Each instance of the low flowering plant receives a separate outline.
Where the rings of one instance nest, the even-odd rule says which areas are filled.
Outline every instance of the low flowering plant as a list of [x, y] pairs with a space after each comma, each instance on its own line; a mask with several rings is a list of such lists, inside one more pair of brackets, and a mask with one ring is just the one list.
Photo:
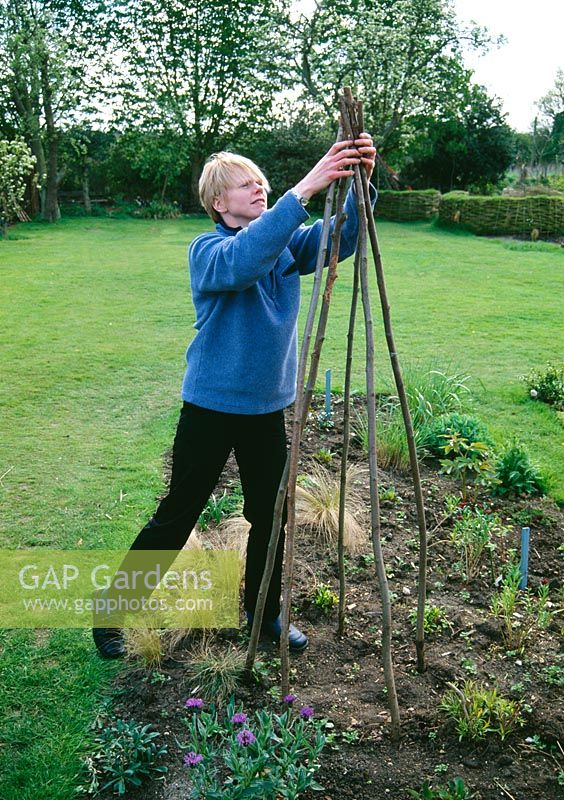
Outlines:
[[284, 700], [286, 707], [282, 714], [262, 709], [249, 716], [236, 707], [233, 697], [222, 714], [212, 707], [208, 710], [200, 709], [183, 719], [188, 731], [188, 740], [183, 747], [187, 752], [184, 758], [191, 783], [190, 800], [223, 800], [226, 796], [233, 800], [255, 797], [264, 800], [297, 800], [307, 789], [322, 790], [315, 778], [319, 756], [326, 742], [322, 731], [325, 721], [314, 719], [314, 709], [305, 705], [298, 714], [293, 711], [292, 704], [297, 698], [288, 696]]

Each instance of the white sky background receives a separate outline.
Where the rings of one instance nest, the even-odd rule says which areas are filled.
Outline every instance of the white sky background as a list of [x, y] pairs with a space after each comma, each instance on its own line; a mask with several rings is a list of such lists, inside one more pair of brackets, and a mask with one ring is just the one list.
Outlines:
[[493, 35], [503, 34], [508, 41], [498, 49], [492, 49], [486, 56], [467, 55], [466, 64], [475, 71], [474, 80], [486, 86], [489, 93], [501, 97], [504, 111], [508, 113], [507, 121], [514, 128], [522, 132], [529, 131], [537, 111], [535, 103], [553, 87], [558, 67], [564, 69], [564, 0], [473, 0], [454, 0], [459, 19], [464, 22], [474, 20], [477, 24], [487, 27]]
[[[498, 96], [502, 100], [503, 110], [508, 114], [507, 121], [512, 127], [521, 132], [529, 131], [537, 111], [535, 103], [553, 87], [558, 67], [564, 69], [564, 0], [454, 0], [454, 6], [461, 22], [466, 23], [473, 19], [478, 25], [487, 27], [494, 37], [503, 34], [507, 42], [498, 49], [493, 48], [489, 53], [481, 57], [469, 53], [466, 57], [466, 66], [474, 70], [474, 81], [486, 86], [489, 94]], [[298, 0], [294, 4], [295, 10], [307, 13], [313, 8], [313, 0]]]

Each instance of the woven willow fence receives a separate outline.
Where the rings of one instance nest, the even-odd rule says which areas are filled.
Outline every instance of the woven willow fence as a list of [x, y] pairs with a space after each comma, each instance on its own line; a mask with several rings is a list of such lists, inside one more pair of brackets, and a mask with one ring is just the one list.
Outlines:
[[564, 233], [564, 196], [546, 196], [512, 197], [495, 196], [491, 197], [469, 196], [460, 192], [453, 192], [442, 196], [439, 208], [439, 223], [447, 225], [459, 225], [477, 234], [488, 235], [510, 235], [536, 232], [541, 236]]
[[410, 221], [427, 219], [433, 216], [438, 212], [441, 195], [438, 190], [431, 189], [429, 190], [401, 191], [385, 190], [379, 191], [378, 200], [375, 210], [377, 217], [398, 221]]

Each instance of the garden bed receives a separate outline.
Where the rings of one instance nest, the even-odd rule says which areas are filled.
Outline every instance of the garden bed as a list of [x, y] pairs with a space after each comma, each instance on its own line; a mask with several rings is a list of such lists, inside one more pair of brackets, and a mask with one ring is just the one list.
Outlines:
[[[417, 578], [417, 528], [410, 476], [381, 472], [382, 503], [381, 508], [383, 545], [393, 603], [393, 653], [401, 722], [401, 741], [395, 745], [388, 736], [389, 716], [381, 660], [381, 607], [369, 539], [368, 476], [365, 472], [355, 479], [366, 501], [358, 516], [367, 536], [360, 553], [347, 557], [347, 633], [343, 640], [336, 635], [337, 610], [325, 613], [312, 604], [312, 587], [323, 583], [338, 593], [337, 560], [308, 531], [299, 531], [294, 591], [294, 621], [308, 633], [311, 642], [305, 652], [292, 658], [291, 690], [301, 702], [314, 707], [316, 718], [327, 718], [333, 742], [324, 748], [317, 778], [324, 788], [322, 793], [305, 792], [304, 797], [343, 800], [358, 798], [404, 800], [426, 780], [439, 787], [460, 776], [475, 799], [509, 798], [520, 800], [555, 800], [562, 797], [564, 774], [564, 719], [562, 699], [564, 679], [563, 632], [562, 601], [562, 537], [564, 513], [548, 499], [518, 500], [479, 498], [481, 509], [498, 513], [508, 529], [494, 556], [501, 562], [510, 548], [518, 548], [522, 524], [531, 526], [529, 581], [532, 591], [547, 583], [552, 603], [549, 624], [535, 631], [522, 652], [507, 650], [500, 621], [490, 610], [498, 570], [485, 560], [477, 576], [467, 581], [456, 566], [459, 556], [449, 539], [454, 517], [445, 519], [445, 496], [457, 492], [456, 484], [439, 474], [434, 464], [422, 469], [429, 535], [428, 604], [443, 608], [445, 627], [426, 637], [427, 671], [417, 674], [411, 612], [416, 606]], [[139, 800], [182, 800], [189, 797], [190, 771], [183, 763], [182, 744], [187, 742], [185, 702], [195, 688], [185, 675], [193, 634], [155, 671], [134, 664], [119, 674], [112, 715], [153, 725], [168, 748], [166, 776], [126, 795]], [[439, 705], [448, 685], [466, 680], [485, 684], [520, 704], [523, 724], [503, 740], [490, 733], [477, 740], [461, 740]], [[332, 428], [320, 426], [314, 409], [304, 435], [301, 470], [305, 473], [322, 450], [326, 467], [338, 474], [342, 405], [335, 404]], [[248, 713], [257, 708], [279, 708], [277, 648], [267, 643], [261, 646], [261, 682], [255, 686], [241, 686], [235, 695]], [[244, 629], [220, 633], [218, 643], [226, 649], [238, 641], [244, 649], [247, 639]], [[230, 489], [238, 478], [234, 460], [230, 460], [217, 490]], [[350, 460], [364, 465], [366, 455], [353, 441]]]

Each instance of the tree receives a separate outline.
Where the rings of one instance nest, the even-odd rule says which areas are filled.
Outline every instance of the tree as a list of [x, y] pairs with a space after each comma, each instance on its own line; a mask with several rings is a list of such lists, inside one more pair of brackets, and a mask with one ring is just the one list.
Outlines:
[[423, 188], [434, 187], [446, 192], [455, 189], [467, 189], [471, 184], [482, 191], [501, 178], [514, 160], [515, 152], [514, 134], [507, 124], [496, 100], [489, 98], [484, 88], [472, 84], [465, 92], [457, 112], [439, 119], [428, 117], [419, 119], [415, 126], [417, 130], [401, 173], [403, 180]]
[[[155, 135], [180, 138], [190, 167], [192, 187], [195, 196], [201, 167], [206, 156], [223, 145], [226, 140], [265, 123], [279, 79], [280, 55], [276, 48], [275, 26], [279, 10], [287, 4], [287, 0], [162, 0], [123, 0], [116, 4], [114, 34], [123, 54], [122, 74], [116, 87], [124, 98], [120, 119], [129, 126], [133, 118], [138, 126], [151, 130]], [[165, 170], [160, 166], [162, 180], [171, 166], [170, 161]]]
[[7, 226], [10, 221], [19, 217], [23, 218], [22, 206], [25, 190], [25, 180], [32, 171], [35, 164], [35, 159], [27, 145], [23, 142], [18, 140], [12, 141], [0, 140], [0, 230], [3, 236], [7, 236]]
[[93, 23], [101, 3], [93, 0], [0, 0], [0, 73], [5, 76], [0, 87], [0, 103], [4, 110], [4, 116], [28, 143], [36, 159], [42, 216], [46, 221], [55, 222], [60, 215], [58, 207], [58, 186], [60, 181], [59, 160], [60, 125], [69, 120], [80, 105], [84, 105], [93, 70], [88, 64], [88, 34], [97, 28]]
[[469, 73], [462, 68], [461, 48], [464, 41], [469, 47], [482, 48], [492, 42], [485, 29], [460, 29], [451, 0], [317, 0], [314, 12], [288, 24], [295, 73], [304, 88], [304, 94], [314, 100], [332, 121], [335, 117], [336, 99], [342, 85], [348, 82], [364, 101], [366, 127], [373, 132], [381, 151], [385, 152], [399, 145], [403, 124], [413, 116], [430, 115], [451, 107], [453, 100], [468, 81]]
[[533, 138], [535, 145], [535, 154], [537, 162], [545, 165], [545, 171], [551, 163], [564, 163], [564, 69], [559, 69], [556, 76], [554, 86], [537, 104], [541, 113], [541, 118], [534, 121]]

